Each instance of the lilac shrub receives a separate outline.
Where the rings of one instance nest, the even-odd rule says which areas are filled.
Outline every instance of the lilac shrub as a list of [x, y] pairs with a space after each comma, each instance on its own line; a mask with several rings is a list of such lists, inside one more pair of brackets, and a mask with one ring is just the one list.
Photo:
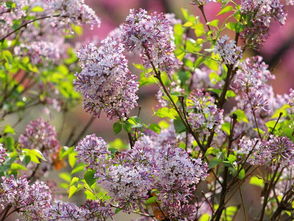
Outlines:
[[[174, 14], [167, 14], [139, 9], [131, 9], [124, 22], [115, 29], [103, 40], [82, 44], [78, 47], [66, 39], [81, 34], [81, 25], [88, 25], [92, 28], [100, 26], [100, 21], [94, 11], [81, 0], [11, 1], [0, 2], [0, 59], [2, 66], [0, 73], [0, 116], [6, 124], [9, 115], [17, 116], [13, 124], [4, 125], [0, 132], [0, 221], [12, 219], [49, 221], [58, 220], [70, 220], [92, 221], [119, 220], [121, 212], [136, 214], [139, 220], [176, 221], [231, 220], [290, 220], [293, 212], [294, 188], [293, 182], [294, 148], [294, 90], [290, 89], [288, 94], [277, 95], [270, 83], [276, 78], [262, 57], [253, 55], [267, 39], [272, 22], [285, 24], [287, 15], [286, 5], [293, 5], [293, 1], [270, 0], [266, 1], [243, 0], [239, 1], [191, 1], [193, 7], [198, 8], [204, 21], [182, 8], [183, 20], [176, 18]], [[44, 108], [49, 117], [59, 113], [64, 117], [81, 99], [84, 110], [93, 116], [79, 134], [73, 129], [65, 140], [62, 139], [65, 127], [56, 128], [47, 120], [41, 118], [33, 119], [20, 133], [16, 128], [30, 109], [36, 106]], [[95, 134], [83, 136], [95, 119], [101, 117], [103, 112], [109, 120], [114, 120], [113, 132], [126, 138], [108, 142]], [[144, 122], [140, 115], [141, 88], [149, 85], [158, 88], [156, 108], [152, 108], [156, 123]], [[228, 17], [223, 24], [217, 19], [209, 21], [206, 15], [207, 4], [217, 4], [222, 9], [217, 13]], [[255, 199], [259, 207], [246, 204], [248, 184], [259, 188], [260, 194]], [[57, 185], [51, 178], [50, 172], [55, 170], [61, 180]], [[131, 64], [134, 55], [139, 57], [138, 64]]]

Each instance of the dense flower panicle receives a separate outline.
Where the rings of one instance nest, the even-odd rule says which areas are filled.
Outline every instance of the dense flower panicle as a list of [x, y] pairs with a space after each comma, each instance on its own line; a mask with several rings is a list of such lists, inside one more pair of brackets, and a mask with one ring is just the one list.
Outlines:
[[[15, 21], [23, 23], [27, 22], [27, 17], [32, 16], [44, 19], [38, 19], [38, 26], [34, 25], [36, 22], [26, 25], [24, 29], [22, 29], [21, 36], [22, 45], [15, 47], [15, 52], [20, 55], [27, 55], [31, 57], [33, 63], [40, 63], [43, 57], [44, 58], [58, 62], [60, 57], [65, 55], [68, 45], [65, 41], [65, 35], [68, 34], [68, 30], [72, 31], [72, 25], [79, 25], [88, 24], [92, 27], [100, 25], [100, 21], [91, 8], [85, 4], [84, 0], [41, 0], [37, 1], [31, 0], [14, 0], [10, 2], [15, 3], [15, 7], [9, 8], [4, 3], [0, 3], [0, 6], [3, 12], [0, 15], [1, 24], [0, 25], [0, 37], [4, 36], [12, 31]], [[35, 7], [41, 7], [42, 9], [37, 12], [31, 11]]]
[[6, 159], [7, 155], [6, 150], [3, 146], [4, 145], [0, 143], [0, 165], [4, 163]]
[[242, 34], [245, 39], [247, 45], [254, 48], [258, 47], [263, 43], [267, 36], [269, 29], [270, 24], [273, 20], [277, 20], [280, 24], [284, 24], [286, 20], [287, 15], [284, 9], [284, 5], [282, 4], [280, 0], [269, 0], [265, 1], [257, 0], [241, 0], [241, 12], [246, 15], [252, 17], [249, 25]]
[[107, 144], [102, 138], [98, 137], [94, 134], [90, 135], [88, 135], [80, 141], [79, 142], [75, 149], [77, 152], [79, 161], [86, 163], [91, 168], [104, 168], [105, 166], [104, 164], [106, 163], [107, 157], [110, 153], [107, 148]]
[[2, 181], [0, 185], [1, 189], [0, 198], [0, 204], [3, 209], [6, 205], [11, 205], [20, 214], [28, 220], [44, 220], [46, 216], [45, 215], [45, 211], [51, 204], [52, 197], [51, 192], [48, 186], [44, 183], [40, 181], [37, 181], [33, 184], [31, 186], [26, 178], [2, 177]]
[[239, 148], [235, 149], [237, 153], [247, 155], [250, 153], [250, 155], [247, 162], [253, 165], [270, 165], [273, 167], [279, 163], [282, 167], [293, 165], [294, 161], [294, 146], [293, 142], [286, 137], [281, 137], [271, 136], [268, 141], [261, 141], [257, 138], [251, 139], [247, 137], [243, 137], [239, 142]]
[[57, 139], [57, 134], [54, 127], [49, 124], [50, 123], [41, 119], [37, 119], [32, 121], [27, 125], [24, 133], [20, 135], [18, 141], [21, 147], [24, 148], [33, 149], [37, 149], [41, 151], [46, 159], [50, 161], [50, 156], [51, 157], [59, 151], [60, 145], [58, 140]]
[[139, 10], [132, 9], [125, 22], [121, 27], [122, 34], [122, 41], [125, 45], [126, 49], [132, 51], [139, 53], [143, 61], [146, 68], [151, 68], [152, 64], [161, 71], [165, 71], [170, 74], [174, 69], [178, 67], [179, 63], [173, 52], [175, 48], [174, 44], [172, 40], [173, 32], [170, 16], [167, 16], [162, 13], [156, 13], [156, 12], [149, 14], [143, 9], [137, 9]]
[[193, 130], [204, 134], [208, 134], [210, 130], [214, 128], [214, 126], [217, 132], [220, 128], [220, 127], [223, 122], [223, 111], [222, 109], [218, 109], [215, 103], [215, 99], [207, 93], [206, 93], [201, 90], [194, 90], [191, 94], [189, 98], [189, 103], [188, 108], [193, 111], [188, 114], [188, 120]]
[[237, 72], [232, 82], [231, 87], [236, 93], [240, 96], [238, 100], [241, 101], [239, 105], [243, 106], [244, 109], [248, 109], [256, 111], [260, 111], [265, 113], [270, 110], [269, 102], [270, 103], [269, 95], [271, 94], [271, 87], [266, 83], [270, 80], [275, 78], [268, 70], [268, 66], [263, 62], [261, 57], [257, 56], [258, 57], [248, 58], [240, 64], [240, 68]]
[[113, 212], [111, 211], [111, 207], [102, 202], [98, 201], [87, 201], [84, 205], [80, 207], [72, 203], [65, 202], [59, 201], [55, 201], [46, 211], [46, 220], [51, 221], [59, 220], [62, 221], [70, 221], [74, 220], [85, 221], [104, 221], [108, 218], [112, 217], [113, 216]]
[[242, 55], [242, 51], [240, 47], [236, 46], [236, 42], [234, 40], [230, 40], [228, 36], [226, 35], [218, 39], [216, 44], [214, 50], [215, 53], [219, 54], [223, 62], [228, 65], [234, 65], [240, 60]]
[[15, 52], [17, 55], [28, 56], [30, 57], [32, 63], [36, 64], [40, 63], [44, 61], [44, 58], [53, 61], [57, 61], [59, 60], [61, 56], [60, 45], [52, 42], [38, 41], [40, 42], [35, 42], [25, 45], [19, 45], [21, 46], [15, 48]]
[[135, 80], [135, 76], [131, 74], [128, 68], [128, 63], [124, 55], [123, 56], [124, 46], [113, 36], [111, 35], [102, 42], [102, 46], [98, 47], [94, 44], [90, 44], [83, 48], [78, 52], [78, 56], [80, 59], [82, 70], [81, 72], [77, 74], [77, 78], [74, 83], [76, 90], [82, 94], [84, 99], [84, 109], [95, 116], [99, 116], [102, 110], [104, 110], [109, 118], [118, 117], [123, 117], [136, 107], [138, 98], [136, 94], [138, 90], [138, 84]]
[[208, 166], [198, 159], [191, 159], [187, 152], [177, 147], [176, 137], [174, 131], [167, 130], [160, 134], [149, 136], [143, 136], [137, 141], [132, 149], [117, 154], [115, 158], [109, 159], [109, 163], [104, 174], [99, 172], [96, 175], [98, 181], [108, 192], [114, 202], [125, 208], [137, 208], [138, 202], [143, 201], [150, 197], [150, 191], [154, 189], [158, 190], [157, 196], [170, 217], [174, 217], [174, 212], [178, 210], [178, 206], [183, 207], [189, 204], [192, 198], [191, 194], [201, 180], [206, 178]]

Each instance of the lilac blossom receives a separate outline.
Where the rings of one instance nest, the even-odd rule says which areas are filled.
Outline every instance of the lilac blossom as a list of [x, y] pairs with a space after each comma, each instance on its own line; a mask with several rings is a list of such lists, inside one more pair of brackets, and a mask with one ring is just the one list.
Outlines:
[[294, 146], [293, 142], [286, 137], [278, 137], [271, 135], [268, 141], [262, 141], [256, 138], [252, 139], [244, 137], [239, 141], [239, 148], [235, 149], [237, 153], [247, 155], [250, 153], [250, 155], [247, 162], [253, 165], [266, 165], [274, 167], [279, 164], [282, 167], [286, 167], [293, 164], [294, 160]]
[[207, 176], [207, 166], [199, 159], [191, 159], [188, 153], [182, 149], [178, 148], [175, 134], [171, 131], [163, 131], [163, 134], [159, 134], [150, 136], [143, 136], [137, 141], [132, 149], [116, 154], [115, 158], [109, 159], [109, 164], [106, 164], [104, 173], [97, 172], [98, 183], [107, 190], [113, 201], [126, 209], [138, 209], [139, 202], [143, 203], [146, 199], [150, 197], [150, 191], [155, 188], [158, 192], [156, 194], [162, 205], [170, 217], [175, 217], [175, 211], [182, 215], [178, 209], [189, 205], [193, 197], [191, 194], [195, 189], [197, 184]]
[[284, 24], [286, 20], [287, 15], [284, 9], [284, 5], [282, 4], [280, 0], [271, 0], [263, 1], [257, 0], [259, 1], [253, 0], [241, 0], [241, 12], [251, 18], [250, 22], [242, 34], [248, 46], [255, 47], [255, 48], [259, 46], [263, 43], [267, 36], [270, 24], [274, 20], [278, 21], [280, 24]]
[[270, 80], [275, 78], [268, 70], [268, 66], [263, 62], [261, 57], [254, 57], [252, 58], [248, 58], [240, 64], [240, 68], [237, 72], [231, 84], [231, 88], [240, 96], [236, 98], [240, 101], [239, 105], [244, 109], [248, 109], [248, 110], [260, 113], [261, 112], [265, 113], [269, 111], [271, 107], [269, 103], [270, 102], [269, 98], [271, 87], [266, 83]]
[[0, 143], [0, 165], [4, 163], [6, 159], [7, 155], [6, 150], [3, 146], [4, 145]]
[[242, 55], [242, 51], [240, 47], [236, 46], [236, 42], [233, 40], [229, 40], [229, 37], [226, 35], [218, 39], [215, 46], [214, 51], [217, 54], [219, 54], [223, 62], [228, 65], [233, 65], [237, 63], [241, 57]]
[[26, 127], [24, 133], [20, 135], [18, 141], [21, 147], [21, 148], [32, 149], [36, 149], [42, 152], [44, 156], [47, 160], [50, 160], [50, 156], [51, 157], [59, 151], [60, 145], [58, 140], [57, 139], [57, 134], [54, 127], [49, 124], [50, 123], [41, 119], [31, 121]]
[[78, 56], [80, 59], [82, 70], [81, 72], [77, 74], [77, 78], [74, 83], [76, 90], [82, 94], [84, 99], [84, 109], [95, 116], [99, 116], [102, 110], [104, 110], [109, 118], [118, 117], [123, 117], [136, 107], [138, 98], [136, 94], [138, 90], [138, 84], [135, 80], [135, 76], [131, 74], [128, 68], [128, 62], [123, 54], [124, 46], [114, 37], [111, 35], [103, 41], [101, 46], [97, 48], [95, 44], [90, 44], [83, 48], [78, 52]]
[[0, 204], [2, 208], [9, 205], [16, 209], [19, 214], [24, 217], [28, 220], [45, 219], [45, 211], [51, 204], [52, 197], [51, 192], [49, 188], [45, 183], [37, 180], [34, 184], [30, 185], [27, 179], [22, 177], [20, 178], [16, 178], [12, 177], [2, 177], [2, 181], [0, 185], [2, 190], [0, 194]]
[[223, 110], [217, 108], [216, 104], [215, 103], [215, 99], [207, 93], [206, 93], [201, 90], [194, 90], [191, 94], [189, 98], [189, 102], [188, 107], [191, 112], [188, 115], [188, 120], [193, 130], [199, 133], [208, 134], [214, 127], [217, 132], [219, 130], [221, 125], [223, 122]]
[[108, 155], [110, 155], [110, 153], [107, 148], [107, 144], [102, 138], [98, 137], [94, 134], [90, 135], [88, 135], [80, 141], [79, 142], [75, 149], [76, 150], [78, 154], [78, 158], [80, 162], [83, 162], [87, 164], [89, 168], [99, 168], [101, 169], [105, 167], [107, 162]]
[[15, 53], [15, 54], [23, 56], [29, 56], [33, 64], [37, 64], [42, 62], [45, 60], [43, 59], [48, 59], [51, 61], [58, 61], [61, 57], [60, 45], [52, 42], [39, 41], [37, 42], [33, 42], [29, 44], [23, 44], [19, 46], [14, 49]]
[[146, 68], [151, 68], [153, 64], [154, 67], [162, 71], [166, 71], [167, 73], [171, 73], [174, 69], [178, 67], [179, 63], [173, 52], [176, 47], [172, 41], [173, 31], [170, 16], [167, 16], [162, 13], [158, 13], [154, 12], [149, 14], [143, 9], [131, 9], [130, 13], [121, 27], [121, 32], [125, 34], [122, 35], [122, 40], [127, 50], [133, 51], [139, 53], [141, 57]]
[[108, 218], [112, 217], [113, 213], [110, 206], [105, 204], [104, 202], [98, 201], [86, 201], [86, 203], [80, 207], [72, 203], [59, 201], [56, 200], [46, 211], [46, 216], [48, 221], [61, 220], [69, 220], [92, 221], [104, 221]]

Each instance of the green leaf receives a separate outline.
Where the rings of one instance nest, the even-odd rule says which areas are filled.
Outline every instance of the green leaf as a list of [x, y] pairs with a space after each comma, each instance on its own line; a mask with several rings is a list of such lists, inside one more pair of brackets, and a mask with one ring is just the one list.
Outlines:
[[150, 124], [148, 128], [153, 131], [157, 133], [160, 133], [161, 129], [159, 125], [155, 124]]
[[222, 162], [222, 160], [218, 158], [213, 158], [209, 163], [209, 168], [214, 168]]
[[204, 25], [200, 23], [193, 25], [193, 27], [196, 37], [199, 37], [206, 33], [205, 28], [204, 30]]
[[79, 178], [78, 177], [74, 177], [71, 179], [70, 186], [76, 184], [78, 181], [79, 183]]
[[71, 174], [74, 174], [84, 170], [85, 166], [83, 163], [78, 164], [72, 171]]
[[230, 135], [230, 130], [231, 126], [229, 122], [226, 122], [222, 124], [221, 129], [228, 135]]
[[206, 23], [210, 26], [217, 27], [218, 27], [219, 21], [218, 19], [215, 19], [209, 22]]
[[229, 5], [225, 7], [216, 15], [221, 15], [229, 12], [233, 10], [233, 7]]
[[96, 181], [95, 176], [94, 178], [95, 172], [94, 170], [89, 170], [84, 174], [84, 178], [87, 184], [91, 187]]
[[28, 169], [24, 166], [20, 164], [16, 163], [12, 163], [10, 167], [12, 171], [13, 170], [26, 170]]
[[9, 125], [6, 125], [3, 131], [5, 134], [15, 134], [15, 130]]
[[264, 182], [262, 178], [261, 177], [253, 176], [250, 178], [249, 184], [250, 184], [261, 187], [262, 189], [264, 186]]
[[209, 221], [211, 216], [208, 214], [204, 214], [200, 217], [199, 221]]
[[78, 188], [77, 187], [73, 185], [74, 186], [70, 186], [68, 193], [68, 198], [71, 198], [78, 190]]
[[34, 12], [42, 12], [45, 10], [40, 6], [36, 6], [32, 8], [31, 11]]
[[169, 108], [165, 107], [158, 109], [155, 113], [155, 115], [161, 118], [165, 118], [176, 119], [177, 113], [174, 109]]
[[176, 133], [181, 133], [185, 131], [186, 129], [186, 127], [180, 118], [177, 118], [173, 121], [174, 125], [174, 126]]
[[239, 180], [240, 179], [244, 179], [246, 174], [244, 167], [243, 170], [242, 168], [238, 175]]
[[116, 214], [123, 210], [122, 208], [116, 208], [115, 210], [115, 214]]
[[235, 111], [230, 115], [235, 114], [237, 117], [237, 121], [239, 122], [243, 122], [247, 123], [249, 122], [247, 117], [244, 111], [239, 109]]
[[157, 202], [157, 197], [155, 196], [153, 196], [149, 198], [145, 201], [146, 206], [147, 205], [152, 204]]
[[75, 152], [73, 152], [68, 155], [68, 159], [69, 165], [73, 168], [75, 166], [77, 159], [77, 157], [76, 159], [77, 153]]
[[120, 133], [122, 129], [122, 125], [121, 122], [115, 122], [113, 125], [113, 130], [115, 134], [116, 134]]
[[68, 182], [69, 184], [71, 181], [71, 175], [68, 173], [67, 173], [63, 172], [65, 173], [60, 173], [59, 176], [60, 178]]

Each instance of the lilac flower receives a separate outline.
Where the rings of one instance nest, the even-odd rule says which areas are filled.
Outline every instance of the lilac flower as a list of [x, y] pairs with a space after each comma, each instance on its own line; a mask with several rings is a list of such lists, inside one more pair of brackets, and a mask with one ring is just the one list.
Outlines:
[[141, 9], [136, 10], [132, 9], [125, 22], [121, 27], [121, 32], [125, 34], [122, 35], [122, 41], [125, 45], [126, 49], [132, 51], [139, 53], [141, 57], [146, 68], [151, 68], [153, 64], [157, 69], [171, 73], [174, 69], [178, 67], [179, 63], [175, 56], [173, 52], [175, 48], [175, 46], [171, 39], [173, 35], [173, 30], [171, 25], [170, 18], [165, 15], [161, 13], [156, 13], [156, 12], [149, 14], [145, 10]]
[[37, 119], [32, 121], [27, 125], [24, 133], [20, 135], [18, 141], [22, 149], [23, 148], [32, 149], [36, 149], [42, 152], [44, 156], [48, 160], [50, 160], [50, 157], [58, 152], [60, 147], [59, 141], [57, 139], [57, 135], [54, 127], [49, 124], [48, 122], [41, 119]]
[[4, 163], [6, 159], [7, 155], [6, 150], [3, 146], [4, 145], [0, 143], [0, 165]]
[[262, 112], [267, 113], [270, 109], [269, 102], [269, 98], [270, 86], [266, 84], [269, 80], [274, 79], [274, 76], [267, 70], [268, 66], [263, 62], [261, 57], [252, 57], [254, 58], [249, 58], [240, 64], [240, 68], [237, 72], [231, 84], [232, 89], [239, 94], [240, 98], [238, 100], [243, 102], [238, 105], [242, 105], [244, 109], [248, 109], [252, 111]]
[[219, 54], [223, 62], [228, 65], [232, 65], [236, 64], [241, 57], [242, 55], [242, 51], [240, 47], [236, 46], [236, 42], [233, 40], [229, 40], [229, 37], [226, 35], [218, 39], [214, 49], [215, 54]]
[[191, 194], [195, 189], [200, 180], [205, 179], [207, 175], [207, 166], [199, 159], [191, 159], [187, 152], [177, 147], [177, 141], [174, 132], [168, 131], [163, 131], [163, 134], [159, 134], [150, 136], [143, 136], [137, 141], [132, 149], [117, 154], [115, 158], [109, 159], [109, 163], [106, 167], [106, 172], [103, 174], [98, 172], [98, 182], [103, 188], [107, 190], [113, 201], [126, 209], [138, 209], [138, 204], [143, 203], [146, 199], [150, 197], [150, 191], [155, 188], [158, 192], [156, 194], [162, 206], [169, 216], [173, 217], [178, 205], [184, 206], [189, 204], [193, 197]]
[[76, 205], [72, 203], [65, 202], [59, 201], [55, 201], [51, 207], [47, 208], [46, 212], [47, 218], [48, 221], [61, 220], [84, 220], [83, 218], [85, 217], [86, 213], [86, 211], [80, 208]]
[[90, 221], [104, 221], [108, 218], [112, 217], [114, 215], [112, 211], [111, 212], [111, 207], [105, 203], [100, 201], [87, 201], [84, 205], [80, 207], [72, 203], [65, 202], [59, 201], [55, 201], [46, 211], [47, 220], [49, 221], [60, 220], [66, 220], [71, 221], [69, 220]]
[[244, 137], [240, 140], [239, 145], [240, 149], [237, 149], [237, 153], [246, 155], [250, 153], [252, 154], [249, 157], [247, 162], [253, 165], [270, 165], [273, 167], [278, 164], [280, 164], [282, 168], [293, 164], [294, 160], [294, 146], [293, 142], [286, 137], [281, 137], [271, 136], [268, 141], [261, 141], [257, 139], [251, 139]]
[[12, 177], [2, 177], [2, 181], [0, 185], [1, 189], [0, 198], [0, 206], [3, 208], [9, 205], [16, 209], [18, 213], [22, 215], [22, 217], [26, 217], [28, 220], [45, 219], [45, 210], [50, 206], [52, 198], [51, 196], [51, 192], [48, 186], [44, 183], [40, 181], [36, 181], [33, 185], [29, 185], [27, 178], [16, 178]]
[[216, 131], [218, 131], [223, 121], [223, 110], [218, 109], [215, 103], [215, 99], [208, 94], [200, 90], [194, 90], [191, 94], [189, 98], [189, 102], [188, 107], [191, 111], [193, 111], [188, 114], [188, 120], [193, 130], [204, 134], [208, 134], [210, 130], [211, 130], [215, 127]]
[[94, 134], [90, 135], [88, 135], [83, 139], [79, 142], [75, 149], [76, 150], [78, 154], [78, 158], [80, 162], [83, 162], [87, 164], [89, 168], [98, 169], [100, 170], [105, 167], [105, 163], [107, 162], [108, 155], [110, 155], [110, 153], [107, 149], [107, 144], [102, 138], [98, 137]]
[[50, 42], [40, 41], [36, 41], [38, 42], [33, 42], [29, 44], [23, 44], [15, 48], [14, 50], [17, 55], [28, 56], [30, 57], [32, 63], [35, 64], [41, 63], [44, 59], [48, 59], [52, 61], [57, 61], [60, 59], [61, 55], [61, 50], [62, 46], [56, 43]]
[[123, 117], [136, 107], [138, 98], [136, 94], [138, 90], [138, 84], [135, 80], [135, 76], [131, 74], [128, 68], [128, 62], [123, 54], [124, 46], [111, 35], [102, 42], [102, 45], [98, 48], [93, 44], [88, 45], [79, 51], [78, 56], [81, 62], [82, 71], [77, 74], [77, 78], [74, 83], [76, 90], [82, 94], [84, 98], [84, 109], [94, 115], [98, 117], [103, 109], [109, 118], [118, 117]]
[[269, 0], [265, 1], [247, 0], [241, 0], [241, 12], [246, 15], [250, 17], [250, 22], [248, 26], [242, 34], [245, 39], [247, 45], [254, 48], [259, 47], [264, 41], [266, 39], [270, 24], [272, 20], [276, 20], [283, 24], [285, 23], [287, 14], [285, 13], [284, 8], [280, 0]]

